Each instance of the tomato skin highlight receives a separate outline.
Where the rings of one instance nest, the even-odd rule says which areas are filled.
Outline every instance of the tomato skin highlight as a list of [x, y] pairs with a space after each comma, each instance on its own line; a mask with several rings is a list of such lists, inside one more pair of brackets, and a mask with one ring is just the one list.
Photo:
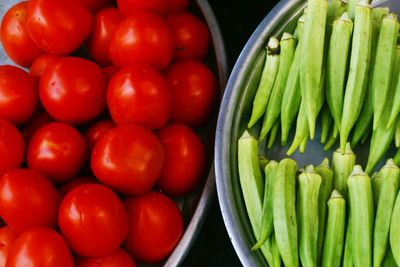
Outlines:
[[159, 15], [160, 15], [164, 14], [167, 9], [168, 5], [168, 0], [145, 0], [147, 1], [139, 0], [117, 0], [117, 3], [118, 7], [125, 16], [130, 16], [138, 12], [144, 11], [149, 12], [155, 13]]
[[97, 257], [87, 258], [79, 257], [76, 261], [76, 267], [136, 267], [136, 265], [130, 255], [124, 250], [120, 248], [114, 252], [106, 256], [102, 257]]
[[128, 231], [128, 220], [127, 215], [123, 206], [117, 195], [111, 189], [99, 184], [83, 184], [72, 190], [64, 197], [59, 210], [59, 224], [61, 232], [72, 250], [81, 256], [90, 257], [99, 257], [108, 255], [117, 249], [125, 238]]
[[59, 1], [49, 0], [30, 0], [28, 3], [26, 18], [26, 27], [29, 34], [38, 47], [49, 53], [63, 55], [68, 54], [78, 49], [90, 33], [92, 28], [93, 21], [93, 17], [84, 5], [78, 0]]
[[161, 172], [165, 155], [164, 149], [160, 141], [154, 133], [147, 128], [137, 125], [130, 125], [126, 126], [119, 126], [111, 130], [98, 141], [94, 148], [92, 153], [91, 164], [93, 172], [98, 179], [118, 192], [128, 195], [133, 195], [142, 194], [150, 190], [156, 182]]
[[23, 266], [36, 267], [73, 267], [74, 264], [72, 255], [65, 241], [60, 234], [53, 230], [52, 229], [39, 227], [39, 228], [30, 229], [20, 235], [10, 250], [7, 262], [5, 267], [19, 267]]
[[124, 243], [124, 247], [133, 258], [146, 263], [156, 263], [161, 261], [171, 253], [179, 241], [183, 231], [183, 219], [180, 211], [176, 204], [171, 199], [160, 193], [151, 191], [147, 193], [139, 196], [129, 198], [124, 201], [125, 208], [126, 208], [129, 220], [129, 233]]
[[35, 59], [30, 68], [29, 71], [30, 76], [34, 78], [37, 83], [39, 83], [42, 76], [49, 66], [50, 66], [62, 58], [62, 56], [50, 54], [43, 54]]
[[24, 67], [29, 67], [37, 57], [45, 52], [37, 46], [33, 41], [27, 32], [25, 25], [27, 4], [27, 1], [23, 1], [16, 4], [9, 9], [4, 15], [1, 24], [1, 40], [4, 50], [11, 60], [17, 64]]
[[116, 124], [111, 120], [100, 120], [102, 121], [98, 121], [93, 124], [85, 131], [84, 136], [89, 152], [91, 152], [93, 149], [98, 140], [102, 137], [108, 132], [112, 129], [116, 127]]
[[9, 251], [12, 246], [18, 237], [20, 235], [10, 227], [9, 226], [5, 226], [0, 228], [0, 245], [1, 243], [0, 250], [0, 267], [5, 267]]
[[15, 169], [4, 174], [0, 180], [0, 215], [7, 224], [14, 230], [20, 233], [34, 227], [46, 227], [55, 228], [57, 224], [57, 214], [61, 198], [60, 194], [46, 177], [34, 171], [26, 169]]

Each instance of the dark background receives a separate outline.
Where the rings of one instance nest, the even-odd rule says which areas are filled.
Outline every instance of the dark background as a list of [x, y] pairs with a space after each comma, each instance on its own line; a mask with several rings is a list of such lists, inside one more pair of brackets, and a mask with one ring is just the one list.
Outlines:
[[[228, 58], [229, 70], [232, 69], [242, 49], [253, 32], [261, 21], [279, 0], [209, 0], [220, 26], [225, 43]], [[216, 195], [214, 201], [202, 229], [182, 265], [186, 267], [220, 267], [229, 266], [229, 267], [242, 266], [234, 250], [227, 234], [218, 203], [218, 199]]]

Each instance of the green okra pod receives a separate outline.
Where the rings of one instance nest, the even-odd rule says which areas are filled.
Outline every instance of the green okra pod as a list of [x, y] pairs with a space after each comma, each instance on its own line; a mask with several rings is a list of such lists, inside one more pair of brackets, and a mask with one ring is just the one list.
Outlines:
[[309, 136], [308, 134], [307, 134], [300, 144], [299, 147], [299, 152], [303, 154], [305, 151], [307, 147]]
[[393, 105], [390, 113], [388, 122], [386, 128], [390, 128], [391, 124], [398, 122], [397, 117], [398, 119], [398, 115], [400, 112], [400, 85], [399, 81], [400, 71], [400, 45], [396, 45], [396, 54], [395, 59], [393, 65], [393, 70], [391, 83], [392, 89], [394, 92], [393, 101]]
[[347, 180], [353, 169], [356, 161], [356, 156], [350, 146], [350, 144], [347, 144], [344, 154], [339, 150], [341, 149], [336, 150], [333, 154], [332, 167], [334, 175], [333, 182], [333, 189], [335, 189], [347, 200]]
[[398, 267], [398, 266], [393, 256], [391, 249], [389, 248], [382, 263], [382, 267]]
[[394, 206], [391, 220], [390, 231], [390, 245], [393, 256], [398, 266], [399, 264], [400, 266], [400, 223], [399, 225], [400, 217], [400, 195], [398, 192], [396, 199], [396, 201]]
[[[373, 74], [373, 89], [374, 93], [373, 98], [374, 114], [373, 125], [373, 129], [377, 129], [378, 123], [382, 122], [383, 111], [388, 103], [388, 98], [391, 85], [393, 68], [396, 57], [396, 50], [397, 38], [399, 30], [399, 24], [397, 19], [397, 15], [389, 14], [383, 18], [378, 41], [375, 64], [375, 70]], [[398, 118], [396, 113], [393, 119]], [[386, 116], [390, 116], [390, 111], [389, 114], [385, 114]], [[384, 126], [388, 129], [387, 125]]]
[[399, 148], [400, 146], [400, 119], [397, 119], [395, 130], [395, 144], [396, 148]]
[[381, 176], [379, 172], [376, 172], [372, 175], [371, 179], [371, 183], [373, 195], [374, 205], [375, 210], [377, 209], [378, 205], [379, 198], [380, 194], [381, 183], [382, 181]]
[[282, 261], [278, 247], [276, 241], [275, 235], [273, 233], [268, 240], [266, 242], [266, 250], [267, 252], [265, 256], [268, 264], [271, 267], [280, 267], [282, 262]]
[[362, 169], [361, 165], [356, 165], [354, 168], [352, 173], [347, 180], [352, 217], [352, 223], [351, 223], [353, 239], [353, 258], [355, 267], [372, 267], [372, 245], [374, 214], [373, 199], [370, 178]]
[[286, 83], [288, 76], [295, 52], [296, 46], [296, 40], [292, 35], [288, 33], [284, 33], [281, 40], [280, 45], [281, 54], [279, 67], [276, 79], [265, 111], [263, 123], [260, 135], [259, 140], [263, 140], [269, 132], [278, 118], [281, 110], [282, 100], [283, 95], [285, 88]]
[[368, 79], [371, 48], [372, 28], [372, 8], [365, 0], [361, 0], [356, 6], [355, 13], [354, 29], [350, 62], [349, 73], [346, 86], [341, 120], [340, 133], [340, 147], [342, 151], [344, 151], [351, 130], [356, 122], [361, 110], [365, 95]]
[[324, 244], [322, 258], [322, 262], [321, 266], [326, 267], [341, 267], [341, 262], [343, 250], [345, 233], [346, 209], [346, 203], [344, 199], [338, 191], [334, 190], [328, 202], [328, 216]]
[[262, 116], [264, 114], [267, 107], [269, 98], [276, 79], [279, 67], [280, 58], [279, 51], [279, 40], [274, 36], [270, 38], [266, 48], [267, 52], [266, 58], [261, 77], [255, 97], [253, 101], [253, 105], [252, 112], [250, 120], [248, 124], [248, 128], [251, 128]]
[[317, 252], [319, 216], [318, 211], [319, 204], [318, 201], [322, 177], [316, 173], [313, 166], [310, 165], [305, 167], [305, 171], [300, 174], [298, 178], [298, 193], [297, 198], [299, 229], [299, 251], [301, 263], [303, 267], [317, 266]]
[[266, 156], [262, 155], [260, 155], [259, 158], [260, 167], [263, 171], [267, 165], [270, 161]]
[[273, 219], [276, 242], [283, 261], [284, 265], [288, 267], [295, 267], [299, 266], [298, 234], [297, 229], [296, 206], [295, 208], [296, 194], [295, 186], [297, 177], [297, 165], [294, 160], [286, 158], [279, 162], [277, 173], [277, 177], [273, 194]]
[[[343, 255], [343, 262], [342, 266], [345, 267], [353, 267], [354, 265], [353, 252], [353, 241], [352, 226], [351, 228], [352, 222], [352, 215], [351, 210], [349, 210], [348, 215], [347, 223], [346, 227], [345, 240]], [[348, 210], [352, 208], [348, 205], [347, 204]]]
[[376, 212], [375, 221], [373, 240], [374, 240], [373, 247], [373, 266], [377, 267], [381, 266], [383, 260], [386, 254], [389, 242], [389, 235], [392, 211], [396, 200], [397, 194], [399, 190], [400, 184], [400, 168], [394, 164], [393, 159], [389, 159], [384, 167], [380, 170], [381, 182], [381, 186], [380, 190], [384, 193], [380, 194], [380, 195]]
[[267, 146], [268, 149], [271, 149], [274, 144], [277, 137], [280, 126], [280, 122], [278, 119], [274, 124], [270, 132], [270, 133]]
[[321, 137], [320, 142], [323, 144], [325, 144], [327, 140], [331, 124], [332, 118], [331, 112], [330, 111], [327, 105], [324, 105], [321, 112]]
[[327, 17], [327, 7], [328, 5], [326, 0], [308, 0], [307, 10], [304, 27], [303, 40], [301, 48], [302, 52], [300, 58], [300, 79], [302, 100], [305, 104], [310, 136], [311, 140], [314, 138], [316, 121], [320, 108], [318, 108], [318, 103], [324, 101], [318, 98], [324, 97], [319, 91], [323, 90], [321, 85], [323, 82], [324, 45], [326, 21]]
[[394, 163], [399, 166], [400, 164], [400, 149], [398, 149], [394, 157], [393, 158]]
[[339, 136], [339, 129], [335, 122], [333, 125], [333, 129], [331, 134], [329, 138], [324, 146], [324, 151], [328, 151], [329, 150], [337, 143]]
[[326, 97], [328, 105], [337, 126], [340, 127], [340, 125], [343, 107], [345, 83], [347, 76], [347, 70], [349, 53], [353, 27], [353, 23], [350, 19], [346, 11], [339, 19], [335, 20], [329, 46], [327, 59], [326, 76]]

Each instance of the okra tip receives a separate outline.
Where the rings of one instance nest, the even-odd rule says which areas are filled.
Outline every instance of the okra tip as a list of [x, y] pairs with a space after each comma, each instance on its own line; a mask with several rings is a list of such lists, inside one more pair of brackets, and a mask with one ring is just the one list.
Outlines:
[[391, 158], [387, 160], [385, 166], [384, 164], [383, 168], [395, 168], [395, 169], [399, 168], [394, 162], [393, 158]]
[[330, 198], [332, 199], [336, 198], [340, 198], [343, 199], [343, 196], [335, 189], [334, 189], [331, 194]]
[[240, 139], [253, 138], [254, 138], [249, 132], [248, 130], [245, 130], [241, 137], [240, 138]]
[[336, 153], [347, 154], [354, 154], [353, 150], [352, 150], [350, 142], [347, 142], [345, 146], [344, 145], [344, 149], [341, 148], [343, 147], [339, 147], [336, 151]]
[[319, 167], [328, 168], [330, 168], [330, 162], [328, 158], [324, 158], [320, 164]]
[[363, 171], [363, 170], [361, 165], [355, 165], [353, 168], [352, 172], [350, 176], [363, 175], [367, 174]]
[[268, 54], [277, 54], [279, 53], [279, 49], [280, 45], [278, 38], [274, 36], [271, 36], [269, 40], [267, 46], [267, 50]]
[[306, 165], [304, 169], [304, 172], [309, 173], [314, 173], [315, 171], [314, 167], [311, 163], [310, 165]]

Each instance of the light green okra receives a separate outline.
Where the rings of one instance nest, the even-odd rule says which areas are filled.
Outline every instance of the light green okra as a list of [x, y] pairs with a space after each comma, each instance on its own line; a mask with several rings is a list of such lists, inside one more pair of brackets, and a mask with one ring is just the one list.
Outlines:
[[275, 236], [273, 233], [268, 240], [266, 242], [266, 249], [267, 253], [266, 254], [266, 258], [267, 262], [270, 267], [281, 267], [282, 260], [280, 254], [279, 249], [277, 245]]
[[354, 265], [353, 252], [353, 241], [352, 226], [351, 228], [352, 222], [352, 216], [351, 209], [350, 205], [347, 205], [348, 213], [348, 215], [346, 227], [345, 241], [343, 255], [343, 262], [342, 266], [345, 267], [353, 267]]
[[329, 138], [324, 146], [324, 151], [327, 151], [331, 149], [337, 142], [339, 138], [339, 129], [335, 122], [333, 124], [333, 129], [331, 134]]
[[270, 132], [267, 147], [269, 149], [271, 149], [274, 144], [276, 139], [278, 135], [278, 133], [280, 126], [280, 121], [278, 120], [276, 120]]
[[[399, 80], [400, 72], [400, 45], [396, 45], [396, 56], [394, 62], [392, 78], [391, 85], [394, 91], [393, 101], [393, 105], [390, 113], [388, 122], [386, 128], [388, 129], [394, 123], [398, 122], [397, 118], [400, 111], [400, 78]], [[400, 139], [399, 141], [399, 146], [400, 144]]]
[[395, 144], [396, 148], [399, 148], [400, 146], [400, 119], [397, 119], [395, 130]]
[[394, 206], [391, 220], [390, 231], [390, 245], [393, 256], [398, 266], [399, 264], [400, 266], [400, 223], [399, 225], [400, 217], [400, 195], [398, 192], [396, 199], [395, 206]]
[[371, 183], [373, 195], [374, 205], [375, 210], [377, 209], [378, 205], [379, 198], [380, 194], [381, 183], [382, 181], [381, 176], [379, 172], [376, 172], [372, 175], [371, 179]]
[[339, 150], [341, 149], [336, 150], [333, 154], [332, 165], [332, 169], [334, 174], [333, 183], [333, 189], [335, 189], [347, 200], [347, 180], [353, 169], [356, 161], [356, 156], [351, 148], [350, 144], [347, 144], [344, 154]]

